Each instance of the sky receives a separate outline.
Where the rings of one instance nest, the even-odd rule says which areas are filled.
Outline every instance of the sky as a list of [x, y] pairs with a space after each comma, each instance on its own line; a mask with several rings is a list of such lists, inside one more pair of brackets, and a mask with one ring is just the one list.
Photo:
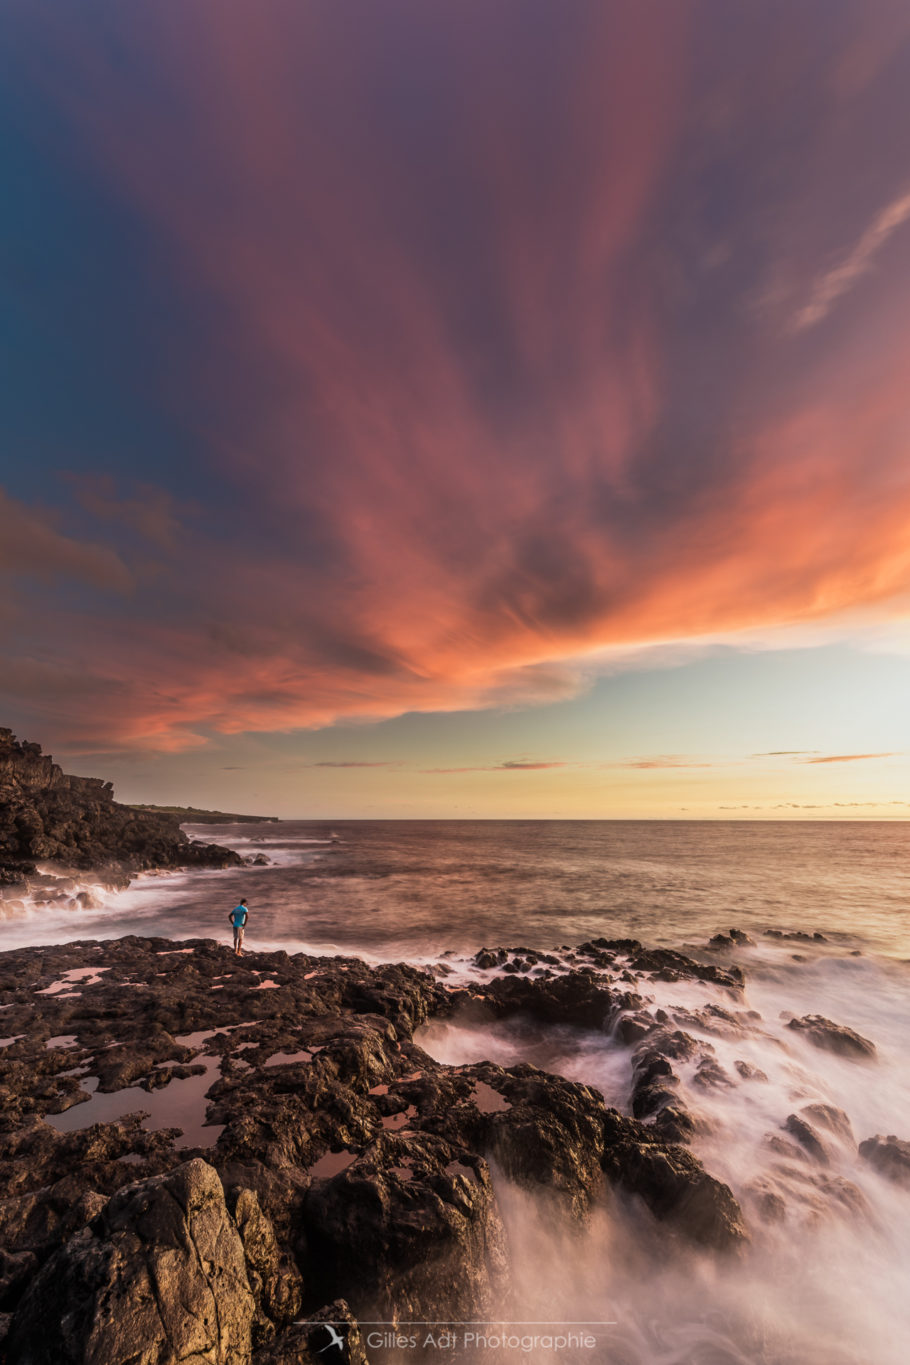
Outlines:
[[910, 810], [910, 168], [910, 10], [903, 0], [434, 0], [87, 0], [4, 0], [0, 92], [4, 305], [0, 320], [0, 720], [78, 772], [113, 778], [119, 798], [304, 817], [909, 818]]

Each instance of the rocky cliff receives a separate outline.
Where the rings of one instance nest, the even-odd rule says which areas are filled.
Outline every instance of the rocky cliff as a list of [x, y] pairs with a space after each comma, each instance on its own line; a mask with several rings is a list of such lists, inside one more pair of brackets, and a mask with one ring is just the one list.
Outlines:
[[140, 810], [114, 802], [112, 785], [99, 779], [68, 775], [35, 743], [19, 742], [9, 729], [0, 728], [0, 886], [20, 883], [35, 874], [37, 862], [50, 861], [74, 870], [118, 870], [127, 874], [145, 869], [198, 865], [225, 866], [242, 863], [238, 854], [214, 844], [191, 842], [181, 830], [176, 815]]

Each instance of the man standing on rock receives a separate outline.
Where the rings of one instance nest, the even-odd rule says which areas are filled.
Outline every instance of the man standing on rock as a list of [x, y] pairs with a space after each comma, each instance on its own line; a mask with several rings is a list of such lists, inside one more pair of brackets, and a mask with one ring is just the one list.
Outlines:
[[242, 948], [246, 922], [249, 915], [245, 898], [240, 900], [239, 904], [229, 913], [229, 920], [233, 926], [234, 936], [234, 951], [237, 956], [243, 956]]

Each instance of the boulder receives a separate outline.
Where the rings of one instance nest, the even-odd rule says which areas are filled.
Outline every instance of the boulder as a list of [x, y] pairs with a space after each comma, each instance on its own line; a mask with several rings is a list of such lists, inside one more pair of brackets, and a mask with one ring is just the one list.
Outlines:
[[804, 1106], [800, 1111], [800, 1115], [816, 1126], [825, 1129], [851, 1150], [855, 1150], [856, 1143], [849, 1117], [842, 1109], [832, 1105], [818, 1102]]
[[910, 1142], [899, 1139], [893, 1135], [884, 1136], [878, 1135], [859, 1144], [859, 1154], [882, 1175], [893, 1182], [906, 1187], [910, 1187]]
[[499, 1018], [521, 1013], [549, 1024], [565, 1024], [605, 1031], [620, 1006], [610, 989], [586, 971], [571, 971], [564, 975], [548, 978], [532, 978], [519, 974], [496, 978], [481, 988], [475, 988], [474, 996], [481, 996]]
[[866, 1060], [876, 1058], [876, 1049], [874, 1043], [848, 1027], [835, 1023], [820, 1015], [808, 1015], [801, 1018], [790, 1019], [788, 1028], [798, 1032], [816, 1047], [853, 1059]]
[[831, 1158], [827, 1147], [810, 1123], [796, 1114], [789, 1114], [784, 1126], [785, 1130], [791, 1134], [810, 1157], [817, 1163], [826, 1167], [831, 1164]]
[[247, 1365], [251, 1351], [251, 1325], [256, 1307], [246, 1274], [242, 1241], [226, 1207], [223, 1189], [214, 1169], [197, 1158], [166, 1175], [123, 1187], [90, 1224], [55, 1252], [32, 1283], [13, 1318], [6, 1346], [8, 1365], [81, 1365], [89, 1359], [95, 1365], [157, 1365], [169, 1359], [209, 1365]]
[[481, 1319], [497, 1310], [503, 1288], [506, 1264], [504, 1235], [487, 1166], [483, 1160], [426, 1134], [388, 1134], [335, 1175], [316, 1179], [306, 1199], [301, 1230], [301, 1258], [305, 1266], [308, 1290], [316, 1294], [332, 1285], [360, 1316], [391, 1321], [396, 1315], [414, 1319]]
[[290, 1253], [280, 1248], [272, 1223], [262, 1210], [255, 1192], [248, 1188], [240, 1188], [233, 1202], [233, 1215], [243, 1246], [249, 1283], [256, 1303], [257, 1313], [253, 1324], [254, 1340], [264, 1340], [274, 1335], [275, 1329], [288, 1323], [298, 1315], [301, 1307], [303, 1287], [300, 1272]]
[[653, 973], [659, 980], [672, 981], [683, 979], [699, 980], [719, 985], [738, 992], [744, 986], [745, 977], [739, 966], [719, 967], [713, 964], [703, 964], [683, 953], [667, 948], [640, 948], [630, 956], [629, 964], [634, 971]]
[[708, 1174], [698, 1159], [687, 1148], [665, 1142], [647, 1125], [625, 1118], [612, 1108], [605, 1113], [604, 1169], [614, 1186], [627, 1193], [638, 1196], [656, 1218], [690, 1241], [720, 1251], [730, 1251], [742, 1246], [748, 1239], [740, 1207], [728, 1186]]

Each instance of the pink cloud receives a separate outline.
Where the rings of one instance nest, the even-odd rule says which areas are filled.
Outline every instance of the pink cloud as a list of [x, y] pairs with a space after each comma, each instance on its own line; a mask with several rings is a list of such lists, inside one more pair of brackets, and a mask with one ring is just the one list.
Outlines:
[[114, 593], [127, 593], [133, 585], [132, 575], [120, 557], [106, 545], [83, 541], [66, 535], [54, 524], [60, 519], [51, 512], [28, 506], [14, 499], [0, 487], [0, 571], [13, 575], [25, 575], [46, 580], [62, 577], [71, 578]]
[[[23, 632], [16, 667], [0, 685], [80, 745], [174, 749], [205, 744], [209, 735], [562, 699], [582, 689], [605, 658], [651, 645], [789, 626], [805, 632], [841, 617], [876, 619], [906, 612], [910, 577], [910, 484], [906, 476], [906, 293], [866, 267], [903, 247], [902, 185], [873, 185], [833, 258], [829, 222], [844, 193], [843, 145], [873, 123], [833, 117], [871, 47], [847, 32], [835, 59], [808, 45], [769, 105], [764, 57], [782, 37], [774, 25], [728, 67], [690, 5], [580, 7], [516, 29], [509, 7], [397, 5], [346, 20], [341, 6], [223, 4], [194, 7], [124, 6], [110, 22], [148, 80], [136, 81], [130, 59], [111, 66], [76, 17], [44, 73], [102, 170], [174, 265], [170, 287], [216, 315], [209, 345], [167, 356], [167, 401], [188, 407], [217, 497], [202, 510], [160, 490], [125, 496], [103, 480], [83, 484], [81, 502], [106, 530], [136, 528], [163, 553], [154, 581], [112, 548], [68, 538], [37, 518], [29, 536], [13, 526], [19, 562], [65, 565], [98, 587], [140, 584], [129, 615], [53, 613]], [[726, 235], [708, 214], [709, 186], [722, 182], [738, 215]], [[774, 183], [777, 170], [790, 190], [753, 212], [751, 183]], [[782, 128], [810, 171], [777, 167]], [[706, 766], [673, 756], [642, 757], [632, 767]], [[757, 159], [742, 183], [729, 147], [743, 146]], [[836, 331], [850, 308], [869, 309], [869, 327]], [[811, 326], [786, 330], [800, 306], [814, 308]], [[499, 769], [561, 766], [515, 761]]]
[[822, 764], [839, 763], [859, 761], [897, 756], [894, 752], [880, 752], [878, 753], [861, 753], [821, 756], [802, 759], [801, 762], [811, 764]]

